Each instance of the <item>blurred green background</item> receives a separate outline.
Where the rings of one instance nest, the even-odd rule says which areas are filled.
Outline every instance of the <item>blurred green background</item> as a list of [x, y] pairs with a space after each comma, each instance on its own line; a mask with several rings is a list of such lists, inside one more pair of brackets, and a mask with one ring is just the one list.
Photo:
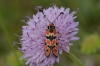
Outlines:
[[[24, 23], [20, 21], [23, 20], [29, 20], [23, 16], [28, 16], [32, 17], [33, 14], [37, 14], [36, 13], [35, 7], [40, 5], [44, 7], [44, 8], [49, 7], [52, 3], [58, 6], [59, 7], [63, 6], [65, 7], [69, 7], [71, 9], [71, 13], [72, 11], [76, 11], [79, 7], [79, 11], [74, 15], [78, 16], [75, 20], [75, 21], [79, 21], [79, 27], [78, 25], [79, 31], [80, 32], [76, 35], [80, 37], [80, 40], [78, 41], [74, 41], [71, 43], [75, 44], [70, 48], [72, 53], [85, 65], [83, 66], [100, 66], [100, 0], [0, 0], [0, 66], [25, 66], [24, 63], [26, 63], [22, 60], [19, 60], [19, 59], [22, 55], [21, 53], [17, 48], [12, 46], [13, 42], [13, 40], [19, 43], [17, 35], [16, 37], [15, 34], [21, 35], [22, 34], [21, 30], [23, 25], [27, 25]], [[60, 56], [60, 61], [59, 63], [55, 63], [55, 66], [77, 66], [77, 64], [70, 59], [67, 55], [66, 52], [62, 52], [64, 53]]]

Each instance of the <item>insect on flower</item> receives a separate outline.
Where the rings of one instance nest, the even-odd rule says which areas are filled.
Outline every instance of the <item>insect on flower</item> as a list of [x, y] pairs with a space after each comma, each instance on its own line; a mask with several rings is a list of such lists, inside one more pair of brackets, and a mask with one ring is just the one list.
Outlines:
[[45, 37], [46, 35], [45, 44], [44, 50], [45, 48], [45, 54], [47, 58], [52, 54], [57, 58], [59, 53], [58, 52], [58, 44], [57, 40], [56, 29], [54, 23], [57, 18], [62, 14], [65, 14], [62, 12], [58, 15], [59, 16], [55, 18], [53, 22], [50, 22], [47, 18], [42, 9], [38, 10], [43, 13], [44, 17], [48, 20], [49, 24], [47, 27], [46, 32], [46, 33]]
[[[24, 22], [27, 24], [24, 26], [22, 26], [22, 35], [17, 37], [19, 37], [20, 45], [22, 46], [17, 48], [23, 53], [23, 54], [21, 58], [19, 59], [23, 59], [23, 57], [26, 61], [25, 65], [36, 66], [53, 66], [55, 62], [59, 62], [59, 55], [61, 55], [63, 51], [67, 52], [68, 54], [70, 51], [70, 46], [73, 44], [69, 42], [72, 41], [80, 40], [79, 39], [79, 37], [75, 36], [78, 32], [79, 29], [77, 27], [79, 23], [74, 20], [77, 16], [74, 16], [74, 14], [78, 11], [74, 11], [70, 13], [70, 8], [66, 8], [62, 7], [59, 8], [55, 5], [54, 5], [50, 7], [45, 9], [42, 9], [42, 6], [38, 6], [35, 8], [37, 11], [37, 13], [32, 15], [34, 16], [31, 18], [30, 18], [26, 23], [24, 19]], [[15, 44], [17, 44], [15, 41], [14, 44], [17, 47]]]

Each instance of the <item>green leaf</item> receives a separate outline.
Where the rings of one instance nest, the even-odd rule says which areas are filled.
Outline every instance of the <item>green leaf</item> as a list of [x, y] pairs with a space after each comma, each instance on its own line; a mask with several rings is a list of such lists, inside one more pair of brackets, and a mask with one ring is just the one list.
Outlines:
[[100, 49], [100, 40], [99, 35], [95, 33], [96, 34], [89, 35], [83, 39], [81, 46], [81, 50], [83, 53], [90, 54], [96, 53], [97, 50]]

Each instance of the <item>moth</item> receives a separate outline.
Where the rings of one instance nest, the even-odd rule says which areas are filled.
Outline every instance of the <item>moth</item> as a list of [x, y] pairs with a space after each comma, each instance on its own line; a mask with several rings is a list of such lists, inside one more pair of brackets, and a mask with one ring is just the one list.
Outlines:
[[57, 59], [58, 55], [58, 48], [57, 37], [56, 30], [54, 24], [55, 23], [50, 23], [46, 30], [46, 34], [45, 47], [44, 46], [45, 52], [45, 54], [48, 58], [52, 52], [53, 54]]
[[45, 40], [45, 47], [44, 45], [45, 54], [47, 58], [50, 57], [51, 54], [53, 54], [55, 58], [57, 58], [59, 54], [59, 50], [57, 49], [59, 49], [58, 44], [57, 35], [56, 28], [54, 24], [55, 20], [62, 14], [64, 13], [62, 12], [58, 15], [59, 16], [55, 18], [53, 22], [50, 22], [47, 18], [42, 9], [38, 10], [43, 13], [44, 17], [48, 20], [49, 24], [47, 27], [45, 34], [46, 39]]

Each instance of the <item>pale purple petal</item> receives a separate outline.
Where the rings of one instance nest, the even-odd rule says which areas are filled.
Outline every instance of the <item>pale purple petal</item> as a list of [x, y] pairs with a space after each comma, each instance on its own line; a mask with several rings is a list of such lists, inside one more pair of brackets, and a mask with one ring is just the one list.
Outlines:
[[[42, 6], [38, 6], [37, 5], [36, 10], [38, 10], [37, 14], [35, 16], [34, 14], [32, 18], [31, 18], [27, 16], [25, 17], [29, 18], [29, 21], [27, 21], [26, 26], [22, 26], [22, 35], [20, 39], [21, 47], [21, 49], [19, 49], [23, 52], [23, 56], [19, 59], [25, 58], [26, 60], [26, 65], [29, 64], [31, 66], [54, 66], [52, 65], [56, 62], [59, 62], [59, 57], [58, 55], [58, 58], [54, 58], [56, 57], [51, 53], [50, 57], [48, 58], [46, 57], [44, 48], [45, 44], [45, 38], [46, 40], [45, 34], [48, 24], [49, 26], [49, 21], [52, 22], [54, 21], [54, 24], [56, 28], [57, 34], [58, 43], [59, 51], [59, 55], [61, 54], [62, 54], [63, 50], [67, 52], [68, 54], [70, 51], [70, 46], [73, 45], [69, 42], [72, 40], [79, 40], [79, 38], [74, 36], [78, 33], [78, 31], [79, 29], [77, 27], [79, 23], [80, 22], [75, 22], [74, 19], [78, 16], [74, 16], [75, 12], [76, 13], [75, 11], [71, 13], [70, 12], [70, 8], [66, 8], [66, 9], [63, 7], [59, 8], [55, 6], [57, 5], [52, 6], [54, 7], [50, 7], [46, 9], [43, 9], [43, 11], [46, 16], [46, 17], [45, 19], [43, 13], [42, 13], [38, 11], [42, 9]], [[58, 15], [62, 12], [65, 14], [62, 14], [58, 17]], [[57, 16], [58, 18], [56, 19]]]

